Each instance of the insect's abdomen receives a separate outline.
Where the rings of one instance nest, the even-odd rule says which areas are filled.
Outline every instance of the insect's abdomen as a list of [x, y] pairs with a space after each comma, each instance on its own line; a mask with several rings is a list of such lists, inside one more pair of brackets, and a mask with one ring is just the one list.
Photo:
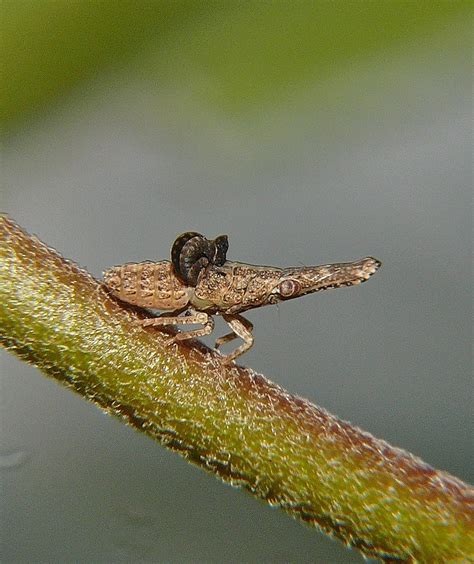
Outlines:
[[155, 262], [130, 263], [107, 270], [104, 274], [104, 283], [111, 291], [113, 295], [126, 302], [137, 306], [165, 310], [175, 310], [186, 306], [189, 301], [191, 289], [187, 287], [174, 275], [171, 263], [167, 261]]

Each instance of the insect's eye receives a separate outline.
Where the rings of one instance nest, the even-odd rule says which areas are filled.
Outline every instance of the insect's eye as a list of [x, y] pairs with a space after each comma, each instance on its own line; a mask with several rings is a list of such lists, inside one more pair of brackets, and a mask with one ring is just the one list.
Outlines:
[[289, 279], [281, 282], [278, 287], [279, 292], [281, 297], [285, 299], [292, 297], [299, 292], [300, 288], [300, 284], [293, 280]]

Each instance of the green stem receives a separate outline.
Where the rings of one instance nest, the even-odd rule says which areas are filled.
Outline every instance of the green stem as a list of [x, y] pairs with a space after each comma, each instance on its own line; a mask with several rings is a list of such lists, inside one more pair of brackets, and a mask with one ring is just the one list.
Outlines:
[[153, 328], [143, 329], [134, 321], [144, 313], [111, 300], [101, 283], [19, 228], [11, 219], [0, 217], [0, 339], [5, 347], [94, 403], [233, 485], [244, 487], [253, 494], [361, 550], [365, 555], [390, 560], [433, 562], [465, 561], [474, 555], [472, 488], [452, 476], [434, 469], [408, 453], [398, 450], [278, 387], [250, 369], [223, 365], [218, 354], [195, 342], [165, 347], [163, 333]]

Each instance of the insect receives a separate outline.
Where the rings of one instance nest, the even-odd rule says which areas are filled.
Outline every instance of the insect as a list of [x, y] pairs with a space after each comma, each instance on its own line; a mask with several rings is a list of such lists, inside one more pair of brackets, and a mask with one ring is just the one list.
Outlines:
[[281, 268], [227, 261], [228, 239], [224, 234], [211, 241], [197, 232], [185, 232], [176, 239], [171, 250], [171, 261], [129, 263], [109, 269], [104, 272], [104, 283], [113, 295], [123, 301], [144, 308], [158, 309], [168, 313], [138, 321], [144, 326], [183, 325], [201, 325], [200, 328], [179, 332], [171, 338], [170, 342], [208, 335], [213, 331], [214, 325], [213, 315], [221, 315], [232, 331], [217, 339], [215, 345], [216, 349], [238, 337], [244, 342], [222, 360], [228, 364], [252, 347], [254, 340], [252, 333], [253, 325], [241, 315], [245, 311], [327, 289], [359, 284], [365, 281], [377, 271], [381, 263], [370, 256], [355, 262], [312, 266]]

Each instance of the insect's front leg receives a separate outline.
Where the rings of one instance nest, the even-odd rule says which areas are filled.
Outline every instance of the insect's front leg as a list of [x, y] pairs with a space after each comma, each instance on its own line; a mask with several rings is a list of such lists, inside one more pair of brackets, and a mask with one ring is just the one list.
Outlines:
[[214, 320], [211, 316], [204, 312], [197, 312], [194, 310], [190, 310], [190, 314], [184, 317], [176, 316], [168, 316], [158, 317], [140, 320], [140, 324], [145, 327], [151, 326], [201, 324], [204, 326], [195, 330], [183, 331], [178, 333], [168, 340], [168, 344], [180, 340], [184, 340], [195, 337], [199, 337], [210, 334], [214, 328]]
[[223, 344], [232, 340], [238, 337], [240, 337], [244, 342], [230, 354], [223, 356], [224, 363], [229, 363], [239, 356], [240, 356], [252, 347], [254, 340], [254, 338], [251, 332], [253, 328], [252, 323], [239, 314], [223, 314], [222, 317], [228, 324], [232, 330], [232, 332], [221, 337], [216, 340], [215, 348], [219, 348]]
[[[224, 344], [229, 342], [239, 337], [233, 330], [231, 332], [220, 337], [216, 339], [215, 344], [215, 348], [218, 349]], [[234, 314], [233, 317], [238, 318], [240, 322], [244, 325], [246, 329], [250, 332], [252, 331], [254, 327], [252, 323], [241, 315], [237, 314]]]

